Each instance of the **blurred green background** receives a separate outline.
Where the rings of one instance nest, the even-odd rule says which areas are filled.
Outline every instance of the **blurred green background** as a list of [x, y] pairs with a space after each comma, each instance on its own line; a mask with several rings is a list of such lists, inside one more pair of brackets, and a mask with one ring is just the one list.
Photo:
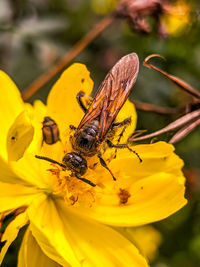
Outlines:
[[[104, 0], [100, 1], [84, 0], [0, 0], [0, 68], [7, 72], [15, 82], [20, 90], [26, 88], [31, 82], [48, 69], [60, 58], [99, 21], [107, 14], [97, 14], [101, 10], [99, 4], [103, 7], [112, 6], [113, 1]], [[126, 22], [116, 22], [109, 27], [86, 48], [74, 61], [86, 64], [94, 80], [96, 89], [108, 71], [121, 56], [131, 52], [136, 52], [139, 56], [141, 65], [138, 79], [130, 99], [134, 99], [163, 106], [178, 107], [191, 101], [191, 97], [176, 87], [164, 77], [152, 70], [143, 67], [142, 62], [147, 55], [154, 53], [160, 54], [166, 58], [166, 62], [157, 60], [156, 64], [170, 73], [182, 78], [198, 90], [200, 86], [200, 3], [196, 1], [186, 1], [193, 6], [193, 10], [186, 26], [180, 31], [173, 34], [167, 39], [163, 40], [158, 37], [154, 30], [151, 35], [142, 35], [131, 31]], [[200, 185], [199, 175], [200, 171], [200, 129], [199, 127], [176, 145], [176, 151], [185, 161], [185, 170], [187, 178], [187, 197], [189, 201], [188, 205], [176, 214], [165, 220], [153, 225], [162, 233], [163, 241], [159, 249], [157, 257], [152, 261], [152, 266], [159, 267], [171, 266], [178, 267], [193, 267], [200, 266], [200, 205], [199, 201]], [[173, 121], [176, 117], [138, 111], [138, 124], [137, 129], [146, 129], [150, 132], [157, 130]], [[9, 250], [2, 266], [16, 266], [17, 251], [19, 247], [20, 236]], [[59, 74], [30, 99], [30, 103], [37, 98], [45, 101], [51, 87], [60, 74]], [[161, 136], [161, 140], [169, 140], [170, 134]]]

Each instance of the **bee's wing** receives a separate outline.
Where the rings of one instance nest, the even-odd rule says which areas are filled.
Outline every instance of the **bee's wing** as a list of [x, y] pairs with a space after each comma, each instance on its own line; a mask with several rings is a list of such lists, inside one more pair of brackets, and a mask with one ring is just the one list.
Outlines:
[[78, 129], [82, 128], [85, 124], [99, 117], [99, 128], [98, 141], [102, 142], [121, 108], [125, 102], [129, 95], [132, 87], [136, 81], [139, 69], [139, 60], [137, 54], [133, 53], [125, 56], [120, 59], [108, 73], [99, 88], [87, 112], [79, 124]]

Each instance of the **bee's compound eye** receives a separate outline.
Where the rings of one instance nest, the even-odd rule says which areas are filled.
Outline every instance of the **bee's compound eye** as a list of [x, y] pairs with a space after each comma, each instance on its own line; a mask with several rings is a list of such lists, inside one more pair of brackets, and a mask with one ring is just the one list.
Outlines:
[[84, 175], [87, 169], [87, 164], [85, 164], [83, 163], [80, 168], [80, 174], [83, 175]]
[[65, 154], [65, 155], [62, 160], [64, 164], [67, 164], [73, 157], [72, 153], [69, 153]]

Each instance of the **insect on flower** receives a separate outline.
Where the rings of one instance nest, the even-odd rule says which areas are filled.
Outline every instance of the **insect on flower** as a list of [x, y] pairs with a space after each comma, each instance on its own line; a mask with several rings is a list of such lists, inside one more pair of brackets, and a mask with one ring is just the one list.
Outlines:
[[44, 117], [43, 125], [42, 129], [43, 137], [43, 141], [47, 144], [51, 145], [56, 143], [56, 142], [60, 140], [59, 134], [59, 130], [57, 125], [55, 121], [49, 117]]
[[[142, 161], [137, 152], [133, 150], [126, 144], [120, 144], [120, 140], [126, 128], [131, 123], [131, 117], [119, 122], [116, 121], [116, 117], [125, 102], [126, 101], [137, 78], [139, 67], [139, 63], [138, 56], [134, 53], [122, 57], [108, 73], [98, 90], [94, 98], [88, 108], [83, 104], [82, 97], [84, 96], [84, 92], [79, 92], [77, 96], [78, 103], [85, 113], [85, 114], [77, 128], [71, 124], [70, 127], [74, 132], [74, 134], [70, 136], [70, 141], [75, 152], [67, 153], [63, 158], [61, 163], [49, 158], [36, 155], [36, 158], [42, 159], [59, 165], [65, 169], [70, 169], [77, 178], [93, 186], [96, 186], [92, 182], [82, 177], [85, 173], [87, 169], [87, 160], [83, 157], [90, 157], [97, 155], [102, 166], [108, 170], [115, 181], [116, 179], [112, 172], [108, 167], [105, 161], [102, 157], [103, 147], [107, 146], [118, 149], [126, 148], [137, 155], [140, 161]], [[112, 143], [113, 138], [118, 127], [123, 127], [117, 144]]]

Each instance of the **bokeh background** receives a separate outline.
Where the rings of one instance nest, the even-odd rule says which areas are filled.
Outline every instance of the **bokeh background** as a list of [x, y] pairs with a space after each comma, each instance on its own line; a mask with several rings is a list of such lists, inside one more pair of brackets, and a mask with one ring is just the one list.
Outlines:
[[[4, 0], [0, 0], [0, 68], [9, 74], [21, 91], [29, 85], [41, 74], [51, 67], [82, 37], [99, 21], [108, 14], [115, 4], [115, 0]], [[130, 99], [138, 100], [162, 106], [178, 107], [190, 102], [192, 98], [175, 86], [162, 75], [142, 66], [142, 62], [146, 56], [155, 53], [160, 54], [166, 58], [166, 63], [157, 59], [156, 64], [170, 73], [182, 78], [198, 90], [200, 86], [200, 6], [199, 0], [186, 1], [191, 12], [186, 14], [182, 18], [184, 24], [177, 28], [177, 21], [168, 22], [170, 37], [164, 40], [159, 38], [155, 30], [149, 35], [143, 35], [131, 31], [127, 23], [119, 21], [111, 25], [86, 48], [74, 61], [86, 64], [95, 83], [95, 90], [108, 71], [121, 56], [131, 52], [136, 52], [139, 56], [141, 65], [138, 79]], [[155, 267], [193, 267], [200, 266], [200, 204], [199, 200], [200, 186], [200, 130], [198, 126], [192, 133], [175, 145], [177, 154], [185, 160], [185, 171], [187, 179], [187, 191], [188, 205], [174, 215], [165, 220], [154, 224], [155, 228], [161, 233], [162, 241], [154, 258], [151, 265]], [[146, 129], [151, 132], [161, 128], [173, 121], [177, 117], [169, 115], [160, 115], [142, 111], [138, 111], [138, 122], [137, 129]], [[7, 267], [16, 266], [17, 252], [23, 234], [23, 230], [9, 250], [2, 266]], [[30, 99], [31, 104], [37, 98], [45, 102], [49, 91], [52, 85], [60, 75], [60, 73]], [[158, 140], [169, 140], [171, 133], [160, 136]]]

